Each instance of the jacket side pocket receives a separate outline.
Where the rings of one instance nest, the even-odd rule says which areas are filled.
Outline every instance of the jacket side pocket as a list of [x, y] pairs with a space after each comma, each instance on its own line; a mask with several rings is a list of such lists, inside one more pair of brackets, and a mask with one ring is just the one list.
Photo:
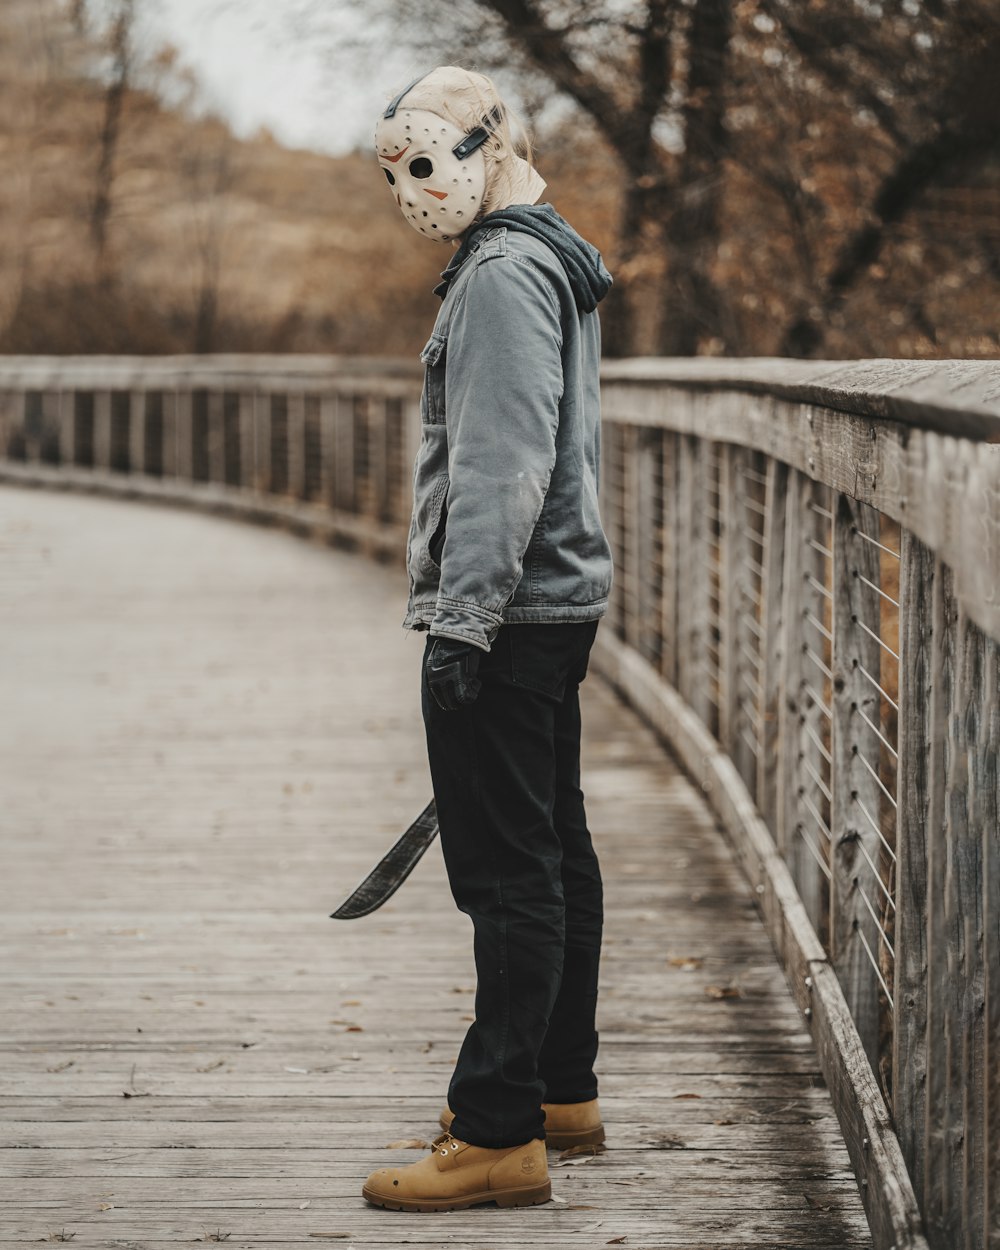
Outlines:
[[445, 420], [445, 368], [446, 338], [436, 334], [430, 338], [420, 354], [420, 359], [425, 367], [424, 387], [422, 401], [422, 418], [428, 424], [443, 424]]

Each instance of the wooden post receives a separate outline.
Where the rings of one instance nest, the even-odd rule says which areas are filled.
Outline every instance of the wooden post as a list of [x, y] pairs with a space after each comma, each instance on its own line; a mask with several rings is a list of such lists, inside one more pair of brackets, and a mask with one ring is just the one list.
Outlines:
[[239, 486], [245, 490], [253, 490], [256, 484], [256, 463], [254, 405], [254, 393], [242, 389], [238, 396], [238, 422]]
[[879, 1069], [879, 984], [874, 964], [883, 952], [878, 920], [889, 883], [882, 881], [882, 796], [877, 776], [880, 752], [878, 733], [882, 722], [880, 693], [873, 683], [881, 677], [881, 653], [878, 639], [880, 612], [878, 591], [880, 572], [878, 549], [863, 536], [878, 540], [880, 519], [873, 508], [838, 492], [833, 531], [833, 700], [830, 919], [830, 954], [862, 1043], [876, 1074]]
[[623, 549], [623, 573], [621, 584], [624, 617], [623, 621], [624, 639], [629, 646], [639, 649], [640, 601], [639, 586], [642, 575], [640, 567], [639, 534], [641, 523], [639, 511], [638, 464], [637, 446], [639, 433], [634, 425], [628, 424], [619, 429], [619, 443], [622, 469], [620, 511], [622, 531], [621, 538]]
[[903, 1156], [920, 1206], [924, 1206], [925, 1111], [927, 1070], [927, 870], [926, 837], [929, 802], [929, 770], [932, 738], [930, 717], [933, 652], [932, 624], [935, 571], [935, 555], [904, 527], [901, 532], [900, 573], [900, 683], [898, 748], [899, 752], [897, 830], [893, 1059], [893, 1116]]
[[785, 565], [786, 509], [789, 470], [787, 464], [769, 458], [766, 471], [764, 535], [762, 597], [763, 669], [760, 713], [761, 735], [757, 761], [757, 805], [772, 835], [778, 830], [779, 790], [780, 725], [782, 696], [782, 675], [785, 668], [785, 649], [788, 644], [783, 577]]
[[190, 482], [193, 478], [193, 397], [190, 389], [182, 389], [175, 392], [174, 423], [176, 438], [174, 465], [177, 478], [185, 482]]
[[[982, 689], [987, 669], [985, 640], [952, 596], [952, 572], [938, 559], [935, 570], [934, 621], [934, 666], [931, 687], [931, 756], [927, 848], [928, 872], [928, 967], [926, 1149], [924, 1164], [924, 1213], [932, 1246], [986, 1247], [984, 1211], [985, 1122], [980, 1110], [988, 1094], [985, 1080], [984, 855], [990, 845], [976, 819], [988, 811], [995, 819], [996, 801], [981, 795], [981, 787], [991, 773], [995, 787], [996, 759], [983, 761], [983, 742], [990, 737], [997, 692]], [[980, 763], [986, 762], [986, 776], [981, 776]]]
[[254, 425], [255, 489], [261, 493], [270, 493], [272, 489], [272, 443], [271, 392], [258, 390], [253, 395], [254, 417]]
[[635, 505], [632, 517], [636, 525], [636, 534], [633, 546], [636, 570], [636, 646], [639, 654], [658, 668], [660, 644], [658, 625], [661, 569], [657, 559], [657, 532], [659, 525], [660, 503], [657, 491], [656, 472], [659, 437], [657, 431], [642, 427], [637, 429], [633, 452], [633, 482], [635, 494]]
[[983, 1244], [989, 1250], [1000, 1248], [1000, 640], [987, 640], [982, 686], [983, 698], [979, 743], [975, 757], [974, 774], [977, 778], [973, 827], [981, 830], [983, 846], [982, 852], [983, 978], [983, 1089], [978, 1101], [971, 1098], [973, 1114], [982, 1118], [983, 1158]]
[[679, 524], [678, 567], [687, 584], [678, 597], [678, 687], [681, 695], [707, 726], [712, 722], [713, 696], [707, 643], [711, 626], [709, 567], [709, 551], [710, 537], [706, 509], [707, 492], [706, 447], [701, 439], [691, 435], [682, 435], [680, 441], [679, 488]]
[[40, 413], [39, 454], [40, 459], [53, 462], [58, 460], [61, 431], [60, 418], [60, 394], [58, 390], [47, 389], [41, 393]]
[[602, 462], [599, 503], [612, 553], [615, 571], [613, 587], [609, 605], [607, 625], [618, 637], [624, 637], [625, 621], [625, 591], [628, 575], [626, 556], [623, 509], [624, 475], [623, 444], [623, 427], [616, 423], [604, 429], [602, 436]]
[[957, 1104], [960, 1093], [953, 1085], [952, 1073], [962, 1073], [961, 1037], [958, 1031], [960, 1013], [951, 979], [960, 937], [960, 918], [949, 878], [954, 847], [949, 840], [949, 784], [952, 774], [950, 760], [955, 748], [957, 605], [953, 596], [951, 570], [939, 559], [935, 561], [932, 630], [933, 643], [930, 712], [929, 798], [927, 832], [928, 887], [927, 892], [928, 985], [927, 990], [927, 1087], [925, 1107], [924, 1212], [931, 1246], [959, 1245], [963, 1208], [956, 1196], [962, 1191], [961, 1147], [962, 1125]]
[[93, 467], [98, 470], [108, 471], [111, 466], [112, 436], [112, 396], [109, 390], [97, 390], [94, 394], [93, 455]]
[[305, 396], [301, 391], [287, 394], [287, 422], [288, 494], [296, 499], [304, 499], [308, 496], [307, 473]]
[[337, 508], [341, 511], [351, 513], [355, 512], [355, 506], [354, 425], [354, 407], [353, 396], [339, 393], [336, 411], [335, 459]]
[[373, 394], [368, 397], [366, 408], [368, 433], [370, 496], [371, 518], [376, 522], [388, 520], [389, 482], [388, 424], [385, 397], [380, 394]]
[[786, 599], [782, 619], [785, 630], [782, 683], [784, 691], [780, 729], [778, 829], [775, 837], [790, 869], [810, 919], [822, 941], [826, 939], [828, 925], [829, 831], [824, 774], [830, 715], [824, 641], [826, 595], [824, 558], [821, 549], [828, 528], [822, 516], [824, 492], [806, 474], [794, 469], [789, 479], [786, 519], [784, 580]]
[[660, 522], [659, 543], [661, 571], [657, 626], [660, 642], [660, 674], [672, 685], [676, 686], [678, 679], [677, 657], [678, 653], [678, 600], [681, 572], [678, 562], [679, 522], [678, 480], [678, 436], [671, 431], [659, 430], [655, 432], [659, 440], [661, 472], [657, 486], [660, 504]]
[[146, 470], [146, 420], [147, 416], [146, 391], [138, 389], [131, 389], [129, 397], [128, 466], [132, 474], [144, 474]]
[[336, 433], [337, 421], [337, 396], [333, 394], [325, 394], [320, 397], [319, 420], [319, 498], [326, 507], [335, 507]]
[[61, 466], [74, 467], [76, 460], [76, 424], [75, 420], [76, 402], [75, 390], [64, 388], [59, 391], [59, 410], [58, 414], [59, 432], [59, 461]]
[[212, 483], [224, 483], [226, 478], [225, 467], [225, 433], [224, 410], [224, 392], [213, 387], [207, 391], [207, 446], [208, 480]]
[[168, 480], [177, 476], [178, 437], [177, 432], [177, 392], [172, 388], [164, 387], [161, 393], [162, 399], [161, 459], [163, 479]]
[[720, 742], [733, 760], [751, 795], [755, 793], [758, 755], [757, 726], [761, 693], [760, 676], [762, 666], [755, 609], [753, 568], [758, 564], [758, 550], [749, 536], [751, 529], [745, 474], [750, 454], [743, 448], [726, 443], [722, 448], [720, 483], [720, 502], [722, 511], [720, 577], [720, 613], [721, 617], [719, 727]]

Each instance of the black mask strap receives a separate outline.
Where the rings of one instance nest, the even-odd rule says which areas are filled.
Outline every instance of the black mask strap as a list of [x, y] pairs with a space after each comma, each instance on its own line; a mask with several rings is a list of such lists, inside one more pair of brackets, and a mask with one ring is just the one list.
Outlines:
[[500, 123], [502, 116], [500, 106], [496, 105], [482, 120], [482, 124], [468, 133], [465, 137], [453, 150], [453, 155], [460, 160], [464, 159], [477, 149], [482, 146]]
[[400, 103], [413, 87], [423, 80], [428, 74], [422, 74], [412, 81], [401, 91], [396, 96], [387, 107], [383, 115], [384, 120], [393, 118]]

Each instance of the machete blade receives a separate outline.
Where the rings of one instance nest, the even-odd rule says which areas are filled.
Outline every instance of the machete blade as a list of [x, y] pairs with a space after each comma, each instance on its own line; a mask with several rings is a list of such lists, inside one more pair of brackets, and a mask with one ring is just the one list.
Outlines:
[[370, 914], [386, 902], [404, 882], [438, 833], [438, 826], [435, 801], [432, 800], [362, 882], [337, 910], [330, 914], [333, 919], [355, 919]]

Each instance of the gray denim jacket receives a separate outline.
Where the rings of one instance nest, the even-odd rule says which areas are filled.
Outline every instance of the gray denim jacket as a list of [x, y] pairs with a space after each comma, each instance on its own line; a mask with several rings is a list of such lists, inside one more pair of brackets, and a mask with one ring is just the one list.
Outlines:
[[[407, 547], [410, 594], [404, 627], [469, 642], [487, 651], [501, 623], [589, 621], [605, 614], [612, 580], [612, 554], [599, 517], [600, 400], [599, 395], [600, 330], [595, 298], [584, 297], [594, 310], [578, 307], [580, 275], [564, 266], [556, 249], [536, 235], [501, 225], [479, 231], [445, 272], [446, 292], [431, 337], [421, 355], [426, 370], [421, 403], [422, 435], [414, 469], [414, 506]], [[611, 280], [597, 254], [547, 205], [519, 212], [549, 213], [543, 224], [550, 233], [553, 219], [595, 258], [600, 270], [586, 276]], [[586, 254], [577, 249], [570, 263], [578, 265]]]

